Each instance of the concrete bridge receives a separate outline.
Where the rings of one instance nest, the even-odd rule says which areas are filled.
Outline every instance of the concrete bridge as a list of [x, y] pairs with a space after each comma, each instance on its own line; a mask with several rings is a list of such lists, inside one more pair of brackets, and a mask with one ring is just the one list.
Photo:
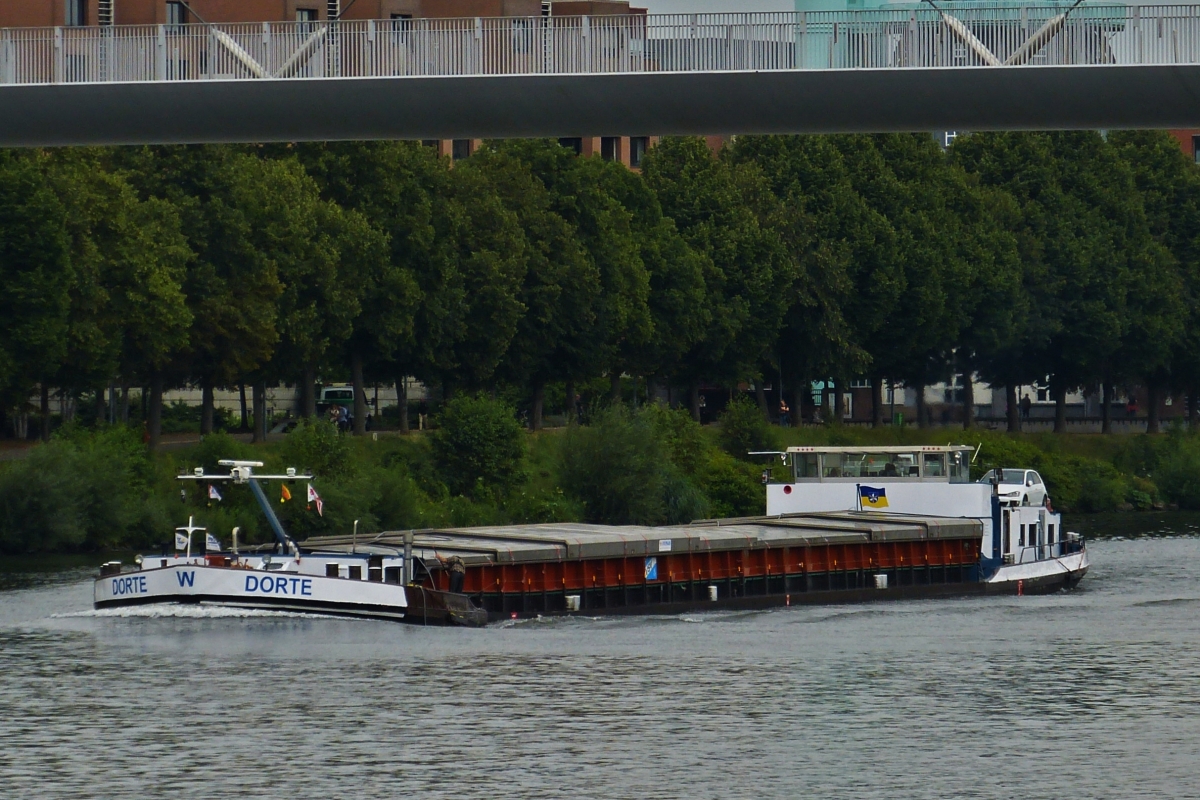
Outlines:
[[1156, 127], [1200, 127], [1200, 6], [1127, 6], [977, 7], [929, 4], [872, 11], [574, 17], [425, 19], [316, 23], [9, 29], [0, 31], [0, 146], [364, 139], [446, 139], [550, 136]]

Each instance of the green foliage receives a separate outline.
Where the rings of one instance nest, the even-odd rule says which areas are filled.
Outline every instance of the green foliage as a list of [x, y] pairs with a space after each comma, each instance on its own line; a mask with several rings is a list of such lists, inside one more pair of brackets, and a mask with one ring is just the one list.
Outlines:
[[354, 472], [355, 464], [351, 456], [351, 447], [346, 438], [340, 434], [336, 426], [324, 420], [304, 420], [286, 438], [280, 454], [287, 466], [302, 470], [311, 470], [313, 475], [322, 478], [334, 478]]
[[761, 482], [761, 470], [758, 466], [744, 462], [713, 448], [708, 454], [698, 475], [699, 484], [711, 505], [710, 515], [718, 518], [762, 515], [765, 511], [765, 489]]
[[747, 396], [741, 395], [728, 404], [719, 418], [721, 448], [736, 458], [747, 458], [748, 452], [776, 450], [778, 446], [774, 427], [767, 421], [758, 405]]
[[28, 458], [9, 465], [0, 475], [0, 552], [37, 552], [71, 550], [99, 550], [157, 540], [170, 527], [164, 498], [156, 493], [155, 470], [138, 435], [133, 430], [114, 428], [92, 433], [67, 428], [50, 443], [35, 450]]
[[481, 394], [456, 397], [448, 402], [437, 420], [437, 427], [431, 438], [434, 459], [440, 474], [452, 493], [478, 499], [491, 496], [502, 497], [524, 481], [524, 461], [526, 453], [524, 434], [512, 408], [504, 403]]
[[574, 427], [563, 437], [559, 468], [563, 489], [582, 503], [586, 520], [616, 524], [656, 524], [665, 518], [663, 502], [666, 456], [663, 446], [646, 421], [633, 417], [621, 407], [600, 412], [590, 425]]

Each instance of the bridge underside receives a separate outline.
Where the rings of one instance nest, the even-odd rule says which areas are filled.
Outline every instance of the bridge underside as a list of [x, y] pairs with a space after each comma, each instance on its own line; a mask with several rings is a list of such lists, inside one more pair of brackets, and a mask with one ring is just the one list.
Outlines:
[[1200, 65], [1168, 66], [1077, 66], [869, 69], [804, 71], [267, 80], [7, 86], [0, 88], [0, 146], [37, 146], [391, 139], [443, 139], [634, 135], [869, 132], [940, 130], [1176, 128], [1200, 127]]

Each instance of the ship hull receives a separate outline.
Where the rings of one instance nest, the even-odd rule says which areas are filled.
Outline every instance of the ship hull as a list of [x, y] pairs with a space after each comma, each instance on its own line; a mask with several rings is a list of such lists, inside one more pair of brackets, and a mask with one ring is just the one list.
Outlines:
[[312, 575], [208, 566], [198, 564], [145, 570], [101, 577], [94, 583], [94, 606], [98, 609], [127, 607], [160, 603], [208, 604], [235, 608], [315, 613], [343, 616], [401, 621], [405, 619], [408, 604], [406, 592], [403, 586]]

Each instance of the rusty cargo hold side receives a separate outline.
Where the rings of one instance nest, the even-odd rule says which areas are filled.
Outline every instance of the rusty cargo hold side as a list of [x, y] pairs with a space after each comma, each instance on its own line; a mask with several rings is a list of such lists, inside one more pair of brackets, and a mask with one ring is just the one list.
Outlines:
[[[494, 618], [542, 614], [674, 613], [701, 608], [751, 608], [798, 603], [854, 601], [981, 592], [979, 564], [982, 524], [974, 519], [857, 512], [832, 512], [706, 521], [671, 527], [615, 526], [561, 523], [415, 531], [413, 548], [417, 584], [447, 592], [450, 579], [440, 560], [457, 554], [467, 566], [463, 590]], [[404, 532], [386, 532], [358, 542], [358, 549], [398, 547]], [[326, 549], [350, 544], [342, 537], [325, 537], [304, 544]]]

